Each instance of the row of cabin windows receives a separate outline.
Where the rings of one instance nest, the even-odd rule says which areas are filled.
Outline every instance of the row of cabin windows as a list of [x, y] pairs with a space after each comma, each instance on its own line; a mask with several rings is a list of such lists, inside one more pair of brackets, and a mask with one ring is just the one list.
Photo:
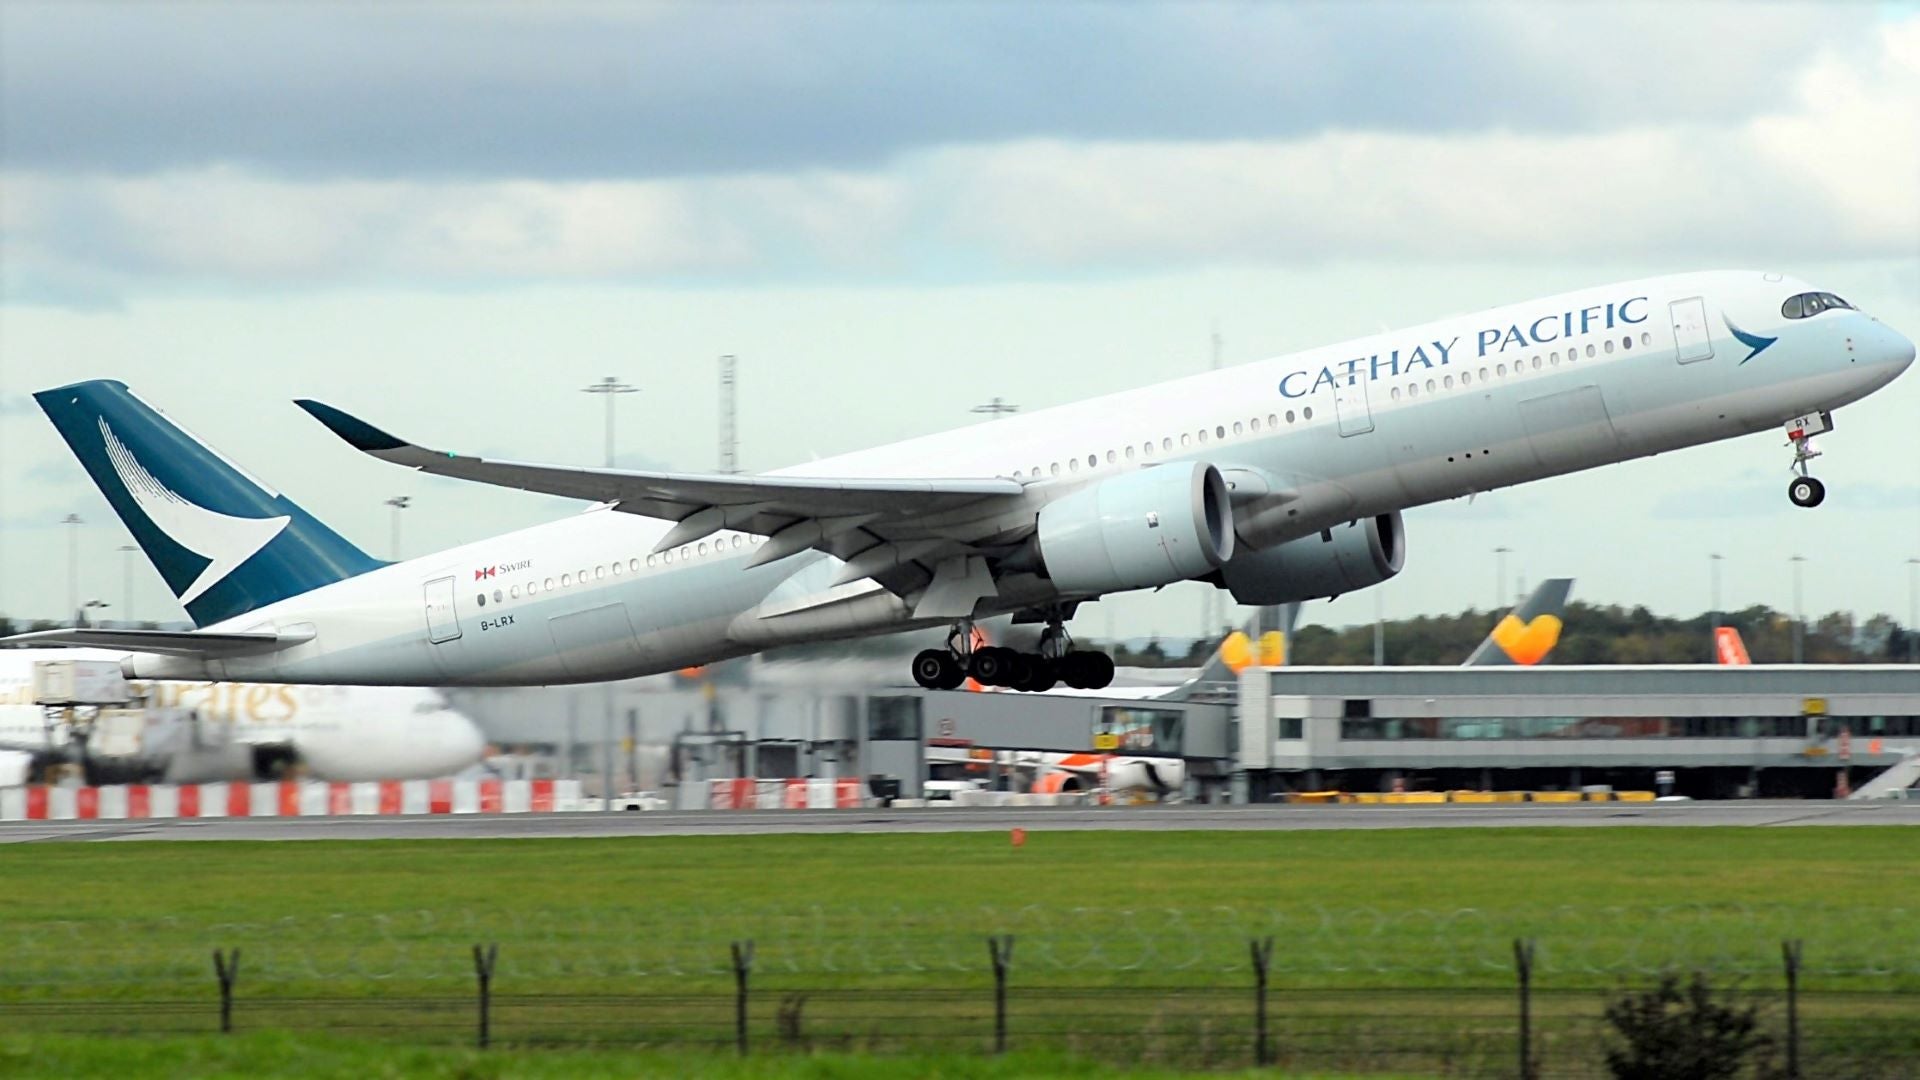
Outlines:
[[[1490, 369], [1483, 364], [1478, 370], [1477, 378], [1482, 383], [1523, 373], [1529, 368], [1529, 360], [1517, 360], [1510, 366], [1500, 362]], [[1433, 393], [1443, 389], [1453, 389], [1456, 384], [1455, 376], [1449, 374], [1439, 379], [1427, 378], [1424, 383], [1414, 382], [1405, 385], [1405, 397], [1417, 398], [1422, 391]], [[1562, 352], [1554, 349], [1543, 358], [1539, 353], [1530, 358], [1530, 368], [1535, 371], [1558, 366], [1562, 361]], [[1597, 344], [1589, 343], [1584, 346], [1585, 357], [1592, 358], [1604, 353], [1610, 355], [1616, 351], [1615, 339], [1609, 338]], [[1458, 377], [1458, 384], [1463, 387], [1472, 385], [1476, 376], [1472, 370], [1463, 370]], [[1619, 339], [1618, 348], [1622, 351], [1631, 351], [1635, 346], [1634, 337], [1627, 335]], [[1565, 350], [1565, 361], [1573, 364], [1580, 356], [1580, 349], [1575, 347]], [[1639, 346], [1651, 346], [1651, 333], [1641, 332]], [[1396, 387], [1391, 390], [1391, 400], [1402, 400], [1402, 388]]]
[[[1234, 421], [1230, 426], [1223, 424], [1179, 435], [1176, 443], [1182, 448], [1219, 441], [1249, 433], [1260, 433], [1264, 424], [1268, 430], [1277, 430], [1284, 424], [1290, 425], [1300, 421], [1311, 421], [1314, 410], [1309, 406], [1302, 409], [1271, 413], [1263, 420], [1256, 416], [1246, 421]], [[1175, 437], [1165, 436], [1156, 443], [1149, 439], [1136, 446], [1130, 444], [1120, 449], [1109, 449], [1104, 452], [1104, 463], [1111, 465], [1124, 461], [1153, 458], [1156, 453], [1172, 453], [1176, 447]], [[1082, 467], [1082, 459], [1075, 457], [1062, 462], [1056, 461], [1043, 468], [1037, 464], [1028, 469], [1015, 470], [1012, 475], [1015, 479], [1079, 472]], [[1102, 462], [1102, 454], [1090, 453], [1084, 458], [1084, 467], [1089, 470], [1097, 468]]]
[[[765, 537], [737, 533], [708, 541], [702, 541], [646, 556], [643, 565], [650, 568], [729, 552], [765, 542]], [[491, 594], [491, 602], [498, 603], [511, 599], [519, 599], [523, 594], [530, 597], [542, 592], [584, 584], [590, 580], [589, 571], [583, 568], [577, 573], [563, 573], [558, 578], [548, 577], [540, 581], [531, 580], [502, 589], [496, 588]], [[638, 558], [632, 558], [624, 562], [617, 561], [594, 567], [591, 572], [591, 581], [641, 572], [643, 562]], [[490, 601], [487, 593], [480, 593], [475, 597], [482, 608]]]

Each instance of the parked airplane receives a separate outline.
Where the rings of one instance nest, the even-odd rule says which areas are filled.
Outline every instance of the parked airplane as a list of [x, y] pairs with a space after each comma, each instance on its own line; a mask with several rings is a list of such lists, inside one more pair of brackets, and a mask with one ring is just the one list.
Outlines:
[[[761, 476], [689, 475], [512, 463], [422, 448], [314, 400], [298, 404], [358, 450], [422, 472], [598, 502], [592, 512], [395, 564], [380, 564], [114, 382], [84, 382], [40, 392], [37, 399], [201, 629], [191, 632], [72, 630], [25, 635], [31, 641], [127, 648], [132, 676], [337, 683], [508, 685], [593, 681], [664, 671], [787, 644], [950, 625], [949, 646], [917, 654], [912, 672], [925, 687], [955, 688], [969, 675], [988, 685], [1102, 687], [1112, 676], [1110, 657], [1072, 647], [1064, 625], [1082, 600], [1189, 580], [1207, 580], [1247, 605], [1325, 598], [1377, 584], [1399, 572], [1405, 555], [1402, 509], [1772, 428], [1783, 429], [1793, 452], [1792, 501], [1813, 507], [1825, 491], [1808, 473], [1813, 436], [1831, 429], [1831, 411], [1883, 387], [1913, 363], [1913, 343], [1835, 296], [1776, 273], [1724, 271], [1646, 279], [1575, 292], [995, 421], [991, 439], [970, 427]], [[1003, 613], [1046, 626], [1037, 653], [970, 647], [972, 619]]]
[[0, 787], [23, 782], [35, 762], [78, 759], [84, 752], [89, 770], [116, 778], [183, 782], [275, 778], [297, 764], [318, 780], [434, 779], [456, 773], [480, 761], [486, 742], [475, 724], [431, 691], [407, 688], [217, 683], [134, 683], [131, 709], [106, 711], [84, 741], [33, 703], [32, 674], [34, 661], [83, 659], [120, 662], [125, 655], [89, 649], [0, 650]]

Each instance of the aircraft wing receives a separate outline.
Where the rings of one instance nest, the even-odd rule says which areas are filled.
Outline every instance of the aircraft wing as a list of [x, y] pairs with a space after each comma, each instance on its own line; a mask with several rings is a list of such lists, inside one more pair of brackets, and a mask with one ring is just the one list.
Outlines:
[[0, 643], [25, 646], [46, 645], [72, 647], [91, 647], [208, 659], [264, 654], [293, 646], [310, 639], [312, 634], [284, 634], [272, 632], [221, 632], [70, 628], [25, 633], [1, 639]]
[[871, 577], [898, 594], [929, 584], [940, 562], [979, 551], [979, 545], [1016, 538], [1032, 528], [1033, 514], [1022, 483], [1006, 478], [915, 479], [820, 478], [665, 473], [518, 463], [429, 449], [398, 438], [332, 406], [305, 398], [295, 403], [356, 449], [386, 461], [425, 472], [511, 488], [611, 504], [615, 509], [678, 523], [656, 545], [657, 552], [691, 542], [727, 528], [769, 537], [749, 565], [758, 565], [815, 547], [850, 562], [842, 581]]

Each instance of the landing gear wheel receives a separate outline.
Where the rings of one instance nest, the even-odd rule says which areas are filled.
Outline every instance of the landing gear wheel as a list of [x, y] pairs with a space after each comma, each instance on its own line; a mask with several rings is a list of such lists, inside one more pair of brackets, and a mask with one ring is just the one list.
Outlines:
[[966, 677], [960, 666], [945, 649], [926, 649], [917, 654], [912, 663], [913, 677], [920, 686], [927, 689], [946, 690], [957, 688]]
[[973, 651], [968, 674], [983, 685], [996, 686], [1010, 685], [1015, 655], [1011, 650], [998, 647], [989, 647]]
[[1087, 686], [1088, 689], [1103, 689], [1111, 685], [1115, 672], [1115, 665], [1110, 655], [1103, 652], [1090, 652], [1090, 666], [1092, 677]]
[[1058, 668], [1061, 680], [1071, 687], [1082, 689], [1102, 689], [1110, 684], [1114, 673], [1114, 667], [1111, 657], [1103, 653], [1091, 651], [1074, 651], [1066, 654], [1058, 664]]
[[1808, 508], [1820, 505], [1826, 496], [1823, 483], [1813, 477], [1797, 477], [1790, 482], [1788, 492], [1790, 500], [1797, 506]]
[[1054, 663], [1041, 656], [1029, 657], [1031, 664], [1031, 671], [1028, 678], [1016, 684], [1016, 689], [1026, 692], [1044, 692], [1051, 689], [1058, 682]]

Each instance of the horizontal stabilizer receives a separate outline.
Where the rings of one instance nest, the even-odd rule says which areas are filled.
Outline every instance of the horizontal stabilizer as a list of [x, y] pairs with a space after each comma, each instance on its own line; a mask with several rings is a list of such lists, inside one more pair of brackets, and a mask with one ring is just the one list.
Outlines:
[[72, 628], [32, 632], [0, 639], [0, 644], [24, 646], [56, 646], [101, 648], [205, 659], [216, 659], [269, 653], [298, 645], [312, 638], [312, 633], [287, 634], [270, 632], [213, 632], [85, 628]]

